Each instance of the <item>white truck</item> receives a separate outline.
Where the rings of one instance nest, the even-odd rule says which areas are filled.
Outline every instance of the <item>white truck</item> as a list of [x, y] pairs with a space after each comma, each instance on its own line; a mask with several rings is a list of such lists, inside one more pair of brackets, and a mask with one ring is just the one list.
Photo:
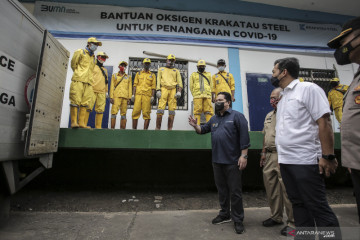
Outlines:
[[[0, 137], [0, 222], [5, 222], [8, 216], [10, 208], [10, 196], [16, 192], [44, 170], [52, 167], [53, 152], [57, 152], [61, 112], [67, 71], [70, 54], [17, 0], [2, 0], [0, 4]], [[27, 167], [25, 172], [20, 172], [23, 164]]]

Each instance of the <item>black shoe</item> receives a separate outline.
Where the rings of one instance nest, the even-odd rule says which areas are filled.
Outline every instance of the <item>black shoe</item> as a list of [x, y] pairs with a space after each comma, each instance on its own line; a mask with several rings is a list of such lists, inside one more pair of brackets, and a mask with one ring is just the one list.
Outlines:
[[224, 223], [229, 222], [231, 221], [231, 217], [226, 217], [218, 215], [217, 217], [212, 220], [212, 224], [220, 224]]
[[282, 230], [281, 228], [280, 234], [281, 232], [281, 235], [286, 236], [293, 236], [295, 235], [294, 231], [295, 229], [289, 226], [285, 226]]
[[242, 222], [234, 222], [234, 229], [237, 234], [241, 234], [245, 232], [245, 230], [244, 226]]
[[263, 222], [263, 226], [267, 227], [271, 227], [276, 225], [280, 225], [284, 223], [282, 222], [277, 222], [275, 221], [271, 218], [268, 219], [264, 221]]

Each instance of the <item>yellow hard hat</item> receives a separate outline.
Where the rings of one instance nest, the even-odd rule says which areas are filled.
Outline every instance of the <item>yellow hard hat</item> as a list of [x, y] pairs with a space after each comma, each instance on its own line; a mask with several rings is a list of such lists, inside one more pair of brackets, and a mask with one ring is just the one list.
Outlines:
[[145, 58], [143, 61], [143, 63], [151, 63], [151, 60], [149, 58]]
[[99, 52], [98, 51], [97, 56], [104, 56], [105, 58], [109, 58], [107, 54], [104, 52]]
[[91, 37], [89, 38], [88, 39], [88, 43], [95, 43], [99, 46], [102, 46], [102, 42], [98, 41], [95, 37]]
[[125, 61], [121, 61], [118, 65], [119, 66], [122, 64], [126, 64], [124, 65], [128, 66], [128, 63]]
[[339, 78], [334, 78], [329, 81], [331, 82], [339, 82]]
[[301, 76], [299, 79], [300, 82], [304, 82], [304, 80]]
[[205, 60], [199, 60], [197, 64], [197, 66], [206, 66], [206, 64]]
[[167, 57], [167, 59], [171, 60], [173, 60], [171, 59], [176, 60], [175, 56], [173, 54], [169, 54]]

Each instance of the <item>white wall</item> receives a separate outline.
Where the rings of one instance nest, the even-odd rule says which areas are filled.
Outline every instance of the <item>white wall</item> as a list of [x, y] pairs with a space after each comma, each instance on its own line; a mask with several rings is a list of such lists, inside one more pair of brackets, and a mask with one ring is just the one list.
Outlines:
[[[116, 66], [113, 69], [114, 73], [118, 71], [117, 65], [121, 60], [125, 60], [128, 62], [129, 57], [137, 57], [144, 58], [149, 56], [143, 54], [143, 51], [147, 51], [167, 55], [171, 53], [180, 58], [196, 59], [197, 60], [204, 59], [208, 62], [216, 63], [218, 59], [222, 58], [228, 61], [228, 55], [227, 48], [206, 47], [182, 45], [159, 44], [145, 43], [123, 42], [115, 41], [103, 41], [103, 46], [99, 47], [97, 51], [105, 51], [109, 56], [109, 58], [104, 65]], [[187, 119], [191, 112], [191, 106], [192, 98], [189, 88], [188, 91], [188, 110], [177, 110], [176, 113], [174, 125], [174, 130], [193, 130], [188, 124]], [[71, 69], [69, 69], [67, 76], [63, 105], [61, 124], [61, 128], [67, 128], [69, 119], [69, 90], [71, 81], [71, 77], [73, 73]], [[86, 40], [76, 40], [58, 39], [71, 53], [70, 60], [72, 58], [74, 51], [80, 48], [84, 48], [86, 44]], [[151, 120], [149, 129], [155, 129], [156, 110], [151, 110]], [[127, 114], [127, 129], [131, 129], [132, 125], [131, 114], [133, 109], [128, 109]], [[190, 77], [191, 72], [197, 71], [196, 63], [189, 62], [188, 72]], [[163, 118], [162, 129], [167, 129], [167, 121], [168, 113], [166, 110]], [[206, 70], [214, 74], [216, 73], [216, 68], [211, 66], [207, 66]], [[138, 125], [138, 129], [143, 129], [143, 120], [141, 116]], [[119, 114], [117, 118], [116, 128], [119, 128]]]

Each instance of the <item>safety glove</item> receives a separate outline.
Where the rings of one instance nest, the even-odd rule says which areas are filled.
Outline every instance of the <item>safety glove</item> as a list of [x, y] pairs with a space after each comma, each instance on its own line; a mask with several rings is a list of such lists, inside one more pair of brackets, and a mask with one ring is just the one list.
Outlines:
[[161, 97], [161, 90], [158, 90], [156, 93], [156, 96], [159, 100]]
[[136, 96], [132, 95], [131, 100], [133, 103], [135, 101], [135, 97]]
[[175, 96], [176, 99], [179, 99], [181, 96], [181, 92], [177, 92]]

